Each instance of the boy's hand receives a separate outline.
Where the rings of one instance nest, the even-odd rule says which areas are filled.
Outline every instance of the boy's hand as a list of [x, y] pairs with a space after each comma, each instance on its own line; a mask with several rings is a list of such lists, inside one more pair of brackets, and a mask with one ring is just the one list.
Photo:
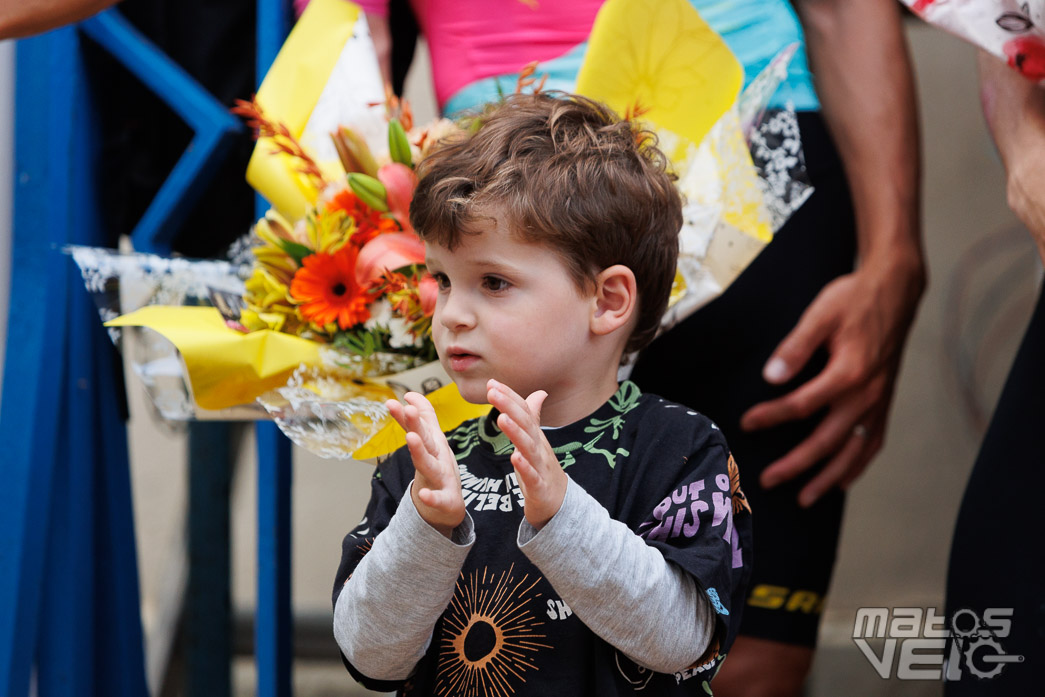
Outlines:
[[457, 463], [444, 434], [440, 430], [437, 417], [431, 405], [425, 397], [417, 393], [410, 392], [405, 395], [406, 406], [395, 400], [386, 401], [386, 405], [392, 416], [406, 431], [406, 439], [415, 469], [415, 478], [411, 488], [411, 498], [422, 519], [449, 539], [453, 530], [464, 520], [465, 512]]
[[557, 513], [564, 499], [568, 483], [567, 477], [540, 427], [540, 409], [548, 394], [543, 391], [534, 392], [525, 399], [505, 385], [491, 379], [488, 383], [488, 399], [491, 405], [500, 411], [497, 424], [517, 448], [511, 457], [525, 501], [524, 511], [527, 521], [535, 528], [539, 530]]

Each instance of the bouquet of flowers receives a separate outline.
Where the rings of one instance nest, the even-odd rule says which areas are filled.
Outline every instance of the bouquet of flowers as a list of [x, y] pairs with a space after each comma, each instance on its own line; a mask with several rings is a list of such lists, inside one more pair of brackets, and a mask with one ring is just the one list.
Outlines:
[[410, 124], [408, 111], [400, 108], [397, 100], [391, 100], [389, 128], [392, 161], [378, 167], [365, 141], [344, 125], [332, 136], [348, 176], [339, 182], [327, 181], [315, 163], [285, 127], [267, 120], [257, 102], [240, 102], [234, 111], [248, 118], [250, 125], [301, 161], [301, 169], [314, 178], [321, 197], [302, 219], [293, 224], [272, 210], [253, 229], [261, 244], [252, 250], [256, 259], [251, 277], [246, 282], [245, 305], [238, 317], [229, 319], [247, 331], [269, 329], [292, 334], [340, 348], [361, 374], [378, 374], [415, 367], [436, 359], [429, 331], [437, 290], [435, 281], [424, 272], [424, 246], [409, 224], [409, 205], [417, 179], [412, 168], [414, 153], [401, 120]]

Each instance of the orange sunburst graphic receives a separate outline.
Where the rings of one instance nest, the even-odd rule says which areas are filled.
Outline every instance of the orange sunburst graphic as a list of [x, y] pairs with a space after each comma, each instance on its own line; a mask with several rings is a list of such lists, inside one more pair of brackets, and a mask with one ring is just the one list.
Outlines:
[[535, 653], [551, 646], [540, 641], [547, 638], [537, 631], [543, 624], [529, 608], [530, 602], [541, 594], [530, 595], [539, 579], [530, 580], [528, 574], [517, 580], [512, 574], [514, 566], [498, 574], [485, 568], [473, 571], [468, 579], [461, 577], [446, 615], [435, 691], [437, 695], [459, 695], [463, 697], [507, 697], [513, 694], [527, 671], [536, 670], [533, 660]]

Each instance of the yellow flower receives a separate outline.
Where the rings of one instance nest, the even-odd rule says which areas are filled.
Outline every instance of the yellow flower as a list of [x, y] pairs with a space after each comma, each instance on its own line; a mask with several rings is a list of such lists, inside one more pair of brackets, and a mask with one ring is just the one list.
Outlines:
[[319, 213], [310, 213], [307, 218], [307, 229], [308, 241], [306, 245], [317, 253], [333, 254], [340, 250], [347, 242], [356, 229], [355, 221], [344, 211], [339, 209], [323, 211]]

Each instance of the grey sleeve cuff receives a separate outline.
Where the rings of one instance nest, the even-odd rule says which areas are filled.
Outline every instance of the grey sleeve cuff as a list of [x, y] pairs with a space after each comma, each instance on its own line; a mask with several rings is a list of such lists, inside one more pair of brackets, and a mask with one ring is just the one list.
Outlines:
[[411, 674], [416, 664], [426, 652], [434, 625], [452, 597], [460, 571], [475, 539], [473, 522], [469, 515], [453, 532], [451, 540], [445, 537], [422, 519], [413, 504], [409, 486], [388, 526], [375, 539], [371, 549], [361, 560], [339, 594], [334, 610], [334, 635], [341, 650], [352, 665], [364, 675], [377, 680], [403, 680]]
[[[648, 545], [624, 524], [611, 518], [607, 510], [571, 479], [561, 508], [539, 532], [523, 519], [518, 535], [518, 546], [539, 569], [577, 616], [588, 628], [640, 665], [660, 673], [676, 673], [694, 664], [704, 653], [714, 633], [716, 617], [710, 603], [693, 578], [676, 565], [667, 561], [657, 549]], [[693, 622], [680, 622], [686, 616], [693, 617]]]

